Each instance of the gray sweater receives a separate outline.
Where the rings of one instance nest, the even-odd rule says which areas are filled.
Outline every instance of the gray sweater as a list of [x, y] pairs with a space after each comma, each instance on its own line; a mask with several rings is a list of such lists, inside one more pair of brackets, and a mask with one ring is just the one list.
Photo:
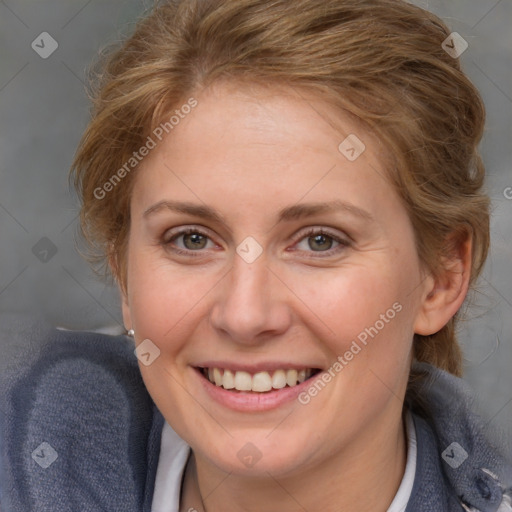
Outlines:
[[[43, 322], [17, 317], [0, 316], [0, 345], [4, 353], [17, 346], [0, 369], [0, 512], [150, 512], [160, 449], [160, 440], [164, 419], [147, 393], [139, 372], [133, 341], [125, 336], [113, 336], [89, 332], [57, 330]], [[489, 440], [489, 433], [477, 415], [471, 411], [471, 399], [462, 380], [426, 364], [414, 366], [415, 373], [424, 375], [409, 386], [406, 401], [413, 414], [417, 437], [417, 466], [413, 489], [406, 512], [439, 512], [450, 511], [511, 512], [512, 480], [511, 450]]]

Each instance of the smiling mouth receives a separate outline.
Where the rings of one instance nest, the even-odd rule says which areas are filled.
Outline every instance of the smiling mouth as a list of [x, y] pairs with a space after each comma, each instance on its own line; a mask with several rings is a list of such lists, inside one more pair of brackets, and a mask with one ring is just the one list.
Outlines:
[[290, 387], [296, 386], [318, 374], [322, 370], [313, 368], [307, 369], [279, 369], [271, 372], [261, 371], [254, 374], [244, 371], [232, 371], [227, 369], [217, 368], [202, 368], [200, 367], [196, 369], [208, 380], [213, 384], [226, 390], [237, 392], [250, 392], [263, 393]]

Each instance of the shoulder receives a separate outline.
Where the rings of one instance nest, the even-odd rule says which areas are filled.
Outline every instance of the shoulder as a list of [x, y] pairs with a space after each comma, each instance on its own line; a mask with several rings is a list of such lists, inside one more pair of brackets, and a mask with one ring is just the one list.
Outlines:
[[406, 402], [413, 414], [416, 429], [418, 448], [417, 472], [408, 510], [420, 511], [423, 503], [431, 502], [436, 505], [436, 510], [489, 511], [512, 512], [511, 500], [512, 492], [512, 466], [510, 449], [504, 439], [490, 429], [474, 410], [474, 399], [470, 390], [463, 380], [427, 364], [416, 364], [413, 369], [414, 378], [411, 382], [407, 393]]
[[139, 371], [132, 340], [124, 336], [114, 336], [92, 332], [57, 330], [40, 320], [2, 316], [0, 332], [2, 346], [9, 347], [9, 356], [0, 373], [1, 396], [0, 405], [0, 504], [11, 504], [10, 510], [32, 510], [36, 508], [29, 500], [35, 500], [40, 508], [55, 509], [54, 503], [68, 504], [62, 510], [88, 504], [91, 509], [100, 508], [109, 509], [108, 503], [123, 504], [123, 510], [141, 510], [148, 477], [148, 457], [152, 429], [161, 429], [161, 419], [144, 385]]

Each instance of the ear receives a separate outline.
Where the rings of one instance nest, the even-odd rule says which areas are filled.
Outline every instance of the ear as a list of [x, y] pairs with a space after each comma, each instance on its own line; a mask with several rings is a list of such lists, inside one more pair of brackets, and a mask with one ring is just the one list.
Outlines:
[[447, 246], [450, 247], [449, 255], [443, 258], [443, 267], [437, 278], [431, 275], [427, 278], [421, 305], [414, 326], [414, 333], [426, 336], [434, 334], [444, 327], [460, 308], [468, 292], [471, 270], [472, 240], [471, 234], [466, 231], [462, 236], [459, 232], [448, 238]]

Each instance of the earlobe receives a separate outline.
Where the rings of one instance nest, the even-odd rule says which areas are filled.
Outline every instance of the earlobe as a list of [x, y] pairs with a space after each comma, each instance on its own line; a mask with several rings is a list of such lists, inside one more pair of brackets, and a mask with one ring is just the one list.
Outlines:
[[472, 243], [470, 234], [456, 244], [449, 258], [445, 258], [443, 269], [437, 277], [430, 276], [425, 280], [424, 295], [421, 306], [418, 312], [414, 326], [414, 333], [426, 336], [434, 334], [443, 328], [461, 307], [468, 292], [471, 270], [471, 263]]

